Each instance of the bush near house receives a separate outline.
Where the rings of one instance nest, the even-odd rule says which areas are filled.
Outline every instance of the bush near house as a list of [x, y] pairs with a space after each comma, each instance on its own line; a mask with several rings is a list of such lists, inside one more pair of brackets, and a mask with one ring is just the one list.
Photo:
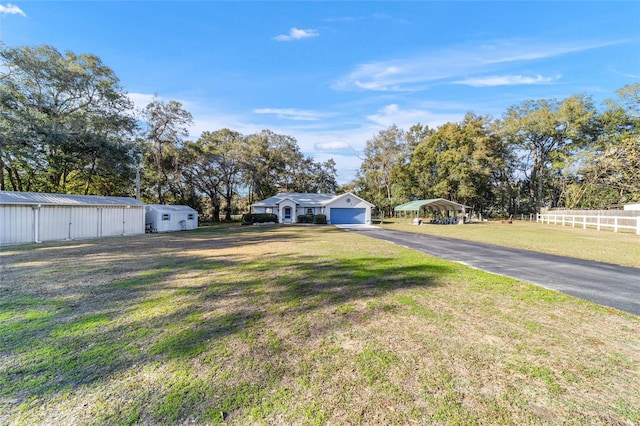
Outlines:
[[305, 214], [303, 215], [298, 215], [297, 219], [297, 223], [305, 223], [310, 224], [314, 223], [314, 215], [312, 214]]
[[313, 223], [316, 224], [327, 224], [326, 214], [318, 214], [313, 217]]
[[243, 216], [242, 225], [248, 225], [256, 223], [267, 223], [272, 222], [277, 223], [278, 219], [277, 215], [272, 213], [248, 213]]
[[311, 214], [307, 214], [303, 215], [299, 215], [297, 218], [297, 223], [318, 224], [327, 224], [327, 222], [326, 215], [322, 214], [317, 214], [315, 215]]

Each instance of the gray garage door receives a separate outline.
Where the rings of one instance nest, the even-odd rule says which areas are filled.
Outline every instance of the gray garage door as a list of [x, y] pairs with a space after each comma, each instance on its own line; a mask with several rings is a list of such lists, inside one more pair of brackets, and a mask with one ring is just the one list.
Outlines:
[[330, 220], [332, 224], [364, 224], [366, 219], [366, 208], [332, 208], [331, 213]]

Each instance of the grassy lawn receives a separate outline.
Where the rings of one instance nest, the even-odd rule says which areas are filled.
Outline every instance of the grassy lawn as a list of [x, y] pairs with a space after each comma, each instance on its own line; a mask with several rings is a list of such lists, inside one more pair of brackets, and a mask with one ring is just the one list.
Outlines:
[[481, 272], [331, 227], [254, 227], [224, 226], [179, 233], [6, 248], [0, 250], [0, 424], [414, 424], [640, 424], [640, 318], [514, 280]]
[[464, 225], [435, 225], [427, 224], [419, 226], [412, 225], [410, 219], [388, 219], [382, 226], [386, 228], [489, 243], [498, 245], [542, 252], [547, 253], [628, 266], [640, 267], [640, 236], [630, 232], [616, 233], [609, 231], [601, 231], [549, 224], [541, 224], [533, 222], [515, 221], [511, 224], [504, 224], [498, 221], [488, 222], [480, 222]]

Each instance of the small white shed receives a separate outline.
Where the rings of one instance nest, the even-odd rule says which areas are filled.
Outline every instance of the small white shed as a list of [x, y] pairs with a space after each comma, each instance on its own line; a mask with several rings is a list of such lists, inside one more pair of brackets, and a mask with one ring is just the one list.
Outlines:
[[626, 204], [623, 206], [623, 210], [628, 211], [640, 211], [640, 203], [632, 203], [630, 204]]
[[145, 227], [147, 232], [171, 232], [197, 229], [198, 225], [198, 214], [196, 210], [188, 206], [182, 205], [163, 205], [153, 204], [145, 206]]
[[63, 194], [0, 191], [0, 245], [6, 245], [68, 240], [144, 234], [144, 203], [133, 198]]

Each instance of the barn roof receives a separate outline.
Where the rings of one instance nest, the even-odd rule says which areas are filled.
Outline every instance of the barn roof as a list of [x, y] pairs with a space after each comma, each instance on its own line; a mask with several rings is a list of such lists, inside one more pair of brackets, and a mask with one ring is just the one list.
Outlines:
[[12, 191], [0, 191], [0, 204], [46, 205], [83, 206], [144, 206], [144, 203], [133, 198], [125, 197], [97, 196], [89, 195], [62, 194], [48, 193], [22, 192]]
[[443, 210], [450, 211], [448, 210], [461, 211], [466, 209], [470, 209], [470, 207], [455, 202], [440, 198], [435, 199], [430, 199], [418, 200], [406, 203], [395, 207], [393, 210], [397, 212], [402, 211], [419, 211], [423, 207], [435, 210]]

